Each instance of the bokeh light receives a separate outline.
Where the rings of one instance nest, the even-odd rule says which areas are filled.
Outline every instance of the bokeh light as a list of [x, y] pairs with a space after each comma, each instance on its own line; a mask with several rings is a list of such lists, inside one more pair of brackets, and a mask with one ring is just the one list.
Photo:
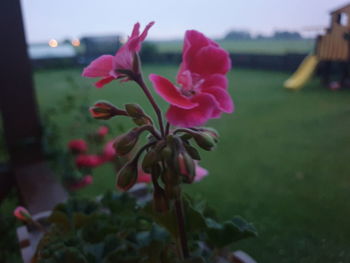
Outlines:
[[75, 47], [79, 47], [80, 45], [80, 40], [78, 39], [73, 39], [71, 42], [71, 44]]
[[49, 46], [53, 48], [56, 48], [58, 45], [58, 41], [54, 39], [51, 39], [48, 43]]

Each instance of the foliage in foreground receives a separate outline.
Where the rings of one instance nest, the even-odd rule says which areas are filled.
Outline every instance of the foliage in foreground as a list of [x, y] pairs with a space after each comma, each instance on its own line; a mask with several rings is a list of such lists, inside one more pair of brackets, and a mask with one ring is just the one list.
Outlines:
[[[55, 208], [49, 219], [51, 226], [39, 244], [34, 263], [54, 263], [58, 262], [73, 263], [95, 263], [99, 262], [110, 263], [114, 262], [127, 263], [152, 263], [156, 262], [173, 263], [180, 263], [176, 256], [176, 246], [171, 236], [176, 238], [177, 232], [173, 227], [175, 218], [170, 214], [163, 214], [155, 213], [150, 203], [140, 204], [129, 195], [113, 192], [108, 192], [98, 201], [73, 198]], [[225, 252], [224, 247], [244, 238], [255, 236], [256, 232], [253, 226], [242, 219], [237, 217], [230, 221], [220, 222], [212, 211], [205, 203], [192, 200], [186, 196], [184, 204], [188, 219], [186, 232], [190, 233], [189, 240], [189, 245], [192, 257], [182, 262], [213, 262]]]

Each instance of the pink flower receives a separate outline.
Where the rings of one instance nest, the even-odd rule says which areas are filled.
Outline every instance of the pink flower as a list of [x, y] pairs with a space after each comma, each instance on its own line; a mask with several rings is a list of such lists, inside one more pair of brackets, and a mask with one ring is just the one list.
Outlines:
[[86, 167], [91, 168], [97, 167], [101, 165], [105, 162], [104, 158], [98, 155], [88, 154], [80, 154], [76, 157], [75, 162], [77, 167], [80, 168]]
[[13, 213], [16, 218], [22, 221], [25, 221], [31, 218], [29, 211], [25, 208], [21, 206], [18, 206], [14, 211], [14, 213]]
[[68, 148], [74, 153], [82, 153], [87, 151], [88, 147], [86, 141], [82, 139], [74, 139], [76, 140], [71, 140], [68, 144]]
[[126, 43], [116, 52], [115, 56], [109, 55], [103, 55], [91, 62], [84, 70], [82, 74], [84, 76], [93, 78], [98, 77], [103, 78], [94, 84], [98, 88], [102, 87], [115, 79], [125, 78], [125, 81], [129, 80], [129, 75], [124, 71], [128, 71], [136, 73], [135, 70], [139, 70], [134, 68], [134, 62], [135, 54], [139, 52], [141, 48], [141, 43], [144, 41], [151, 26], [153, 26], [154, 22], [150, 22], [145, 28], [141, 35], [139, 31], [141, 25], [138, 23], [135, 24], [131, 35], [128, 39]]
[[117, 153], [114, 147], [115, 140], [110, 140], [112, 141], [107, 142], [103, 150], [102, 157], [104, 160], [105, 161], [110, 161], [114, 159]]
[[168, 79], [151, 73], [149, 77], [157, 93], [171, 105], [166, 114], [167, 119], [172, 125], [184, 127], [190, 127], [202, 125], [212, 118], [216, 118], [220, 117], [222, 112], [232, 113], [234, 108], [232, 99], [227, 91], [228, 83], [226, 76], [231, 67], [231, 63], [228, 52], [223, 49], [216, 43], [195, 30], [186, 31], [182, 58], [183, 60], [177, 75], [177, 81], [179, 87], [174, 85]]
[[75, 183], [70, 185], [69, 188], [73, 191], [78, 190], [87, 186], [88, 185], [92, 184], [93, 182], [93, 177], [90, 175], [85, 175], [81, 180]]
[[97, 131], [97, 134], [102, 137], [106, 136], [108, 134], [109, 130], [110, 129], [106, 126], [100, 126]]

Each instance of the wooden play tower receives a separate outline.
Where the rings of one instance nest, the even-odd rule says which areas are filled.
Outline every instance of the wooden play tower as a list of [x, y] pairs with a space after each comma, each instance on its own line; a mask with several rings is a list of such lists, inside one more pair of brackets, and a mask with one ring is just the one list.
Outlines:
[[319, 60], [336, 61], [349, 61], [350, 57], [350, 46], [349, 42], [350, 38], [350, 4], [349, 4], [331, 12], [331, 22], [330, 27], [326, 30], [326, 34], [318, 36], [316, 44], [316, 54]]
[[[350, 87], [350, 36], [350, 4], [348, 4], [331, 12], [331, 20], [330, 27], [326, 29], [326, 33], [317, 37], [315, 49], [315, 54], [320, 62], [320, 70], [322, 81], [328, 87], [332, 81], [337, 81], [341, 87]], [[337, 74], [337, 78], [333, 76]]]

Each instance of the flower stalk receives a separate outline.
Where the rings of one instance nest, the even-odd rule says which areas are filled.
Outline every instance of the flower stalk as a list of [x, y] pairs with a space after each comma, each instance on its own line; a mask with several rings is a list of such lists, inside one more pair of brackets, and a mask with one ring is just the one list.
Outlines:
[[165, 135], [163, 121], [162, 114], [160, 109], [149, 90], [144, 81], [141, 74], [137, 74], [134, 78], [134, 80], [141, 88], [145, 94], [147, 98], [150, 102], [157, 116], [160, 130], [162, 137], [166, 136]]
[[[149, 77], [154, 89], [170, 106], [165, 116], [167, 121], [165, 126], [162, 112], [143, 79], [139, 52], [149, 29], [155, 23], [151, 22], [146, 27], [142, 33], [139, 32], [140, 25], [136, 23], [131, 35], [125, 44], [117, 52], [115, 56], [107, 55], [101, 56], [84, 69], [83, 75], [87, 77], [102, 77], [100, 81], [96, 83], [96, 87], [101, 87], [114, 80], [133, 81], [140, 87], [155, 111], [158, 120], [159, 130], [155, 126], [152, 120], [138, 104], [125, 104], [126, 111], [120, 110], [112, 105], [107, 103], [95, 105], [92, 112], [95, 118], [106, 119], [119, 115], [131, 117], [138, 127], [116, 138], [114, 144], [115, 151], [121, 156], [128, 156], [131, 160], [118, 172], [117, 185], [119, 189], [126, 190], [130, 189], [138, 180], [140, 167], [144, 173], [150, 173], [151, 181], [153, 185], [153, 206], [156, 213], [162, 213], [170, 211], [176, 217], [176, 225], [172, 227], [178, 231], [174, 234], [179, 258], [182, 262], [190, 257], [186, 232], [186, 217], [181, 189], [181, 184], [190, 184], [206, 175], [206, 170], [198, 166], [199, 154], [196, 148], [191, 145], [193, 142], [203, 149], [209, 151], [214, 148], [218, 140], [218, 136], [214, 129], [198, 128], [210, 119], [219, 117], [223, 113], [231, 113], [234, 109], [233, 102], [227, 90], [228, 86], [226, 75], [231, 67], [230, 55], [216, 43], [195, 30], [191, 30], [186, 32], [181, 66], [176, 79], [178, 84], [174, 84], [164, 77], [151, 73]], [[145, 131], [149, 131], [148, 143], [137, 151], [139, 136]], [[170, 129], [171, 124], [175, 129]]]

